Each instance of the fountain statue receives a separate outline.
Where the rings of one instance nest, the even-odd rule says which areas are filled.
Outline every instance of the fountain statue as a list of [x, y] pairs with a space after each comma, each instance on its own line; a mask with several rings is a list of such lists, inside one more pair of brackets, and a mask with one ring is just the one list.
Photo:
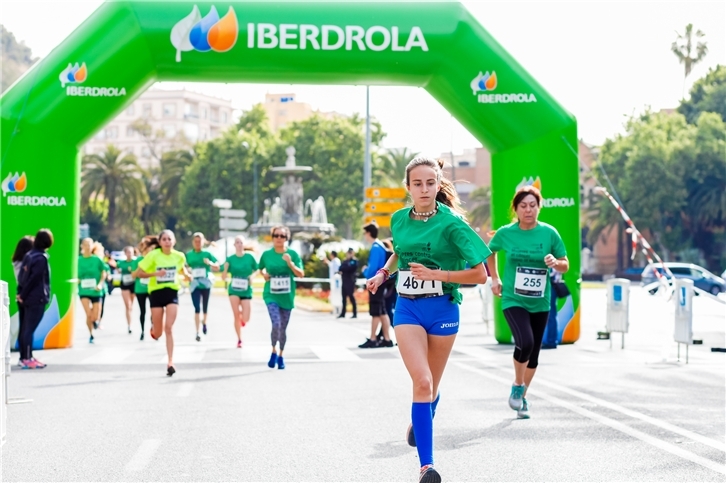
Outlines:
[[[285, 224], [293, 234], [303, 232], [332, 234], [335, 230], [334, 226], [328, 222], [324, 199], [321, 195], [314, 201], [309, 199], [304, 203], [302, 177], [297, 174], [312, 171], [312, 167], [306, 166], [297, 166], [295, 156], [296, 149], [291, 145], [285, 151], [287, 155], [284, 167], [273, 167], [272, 171], [281, 172], [284, 176], [282, 185], [279, 189], [279, 196], [272, 202], [268, 199], [264, 201], [265, 209], [262, 216], [257, 223], [250, 227], [252, 234], [262, 234], [269, 233], [269, 229], [274, 225]], [[308, 213], [310, 218], [306, 220]]]

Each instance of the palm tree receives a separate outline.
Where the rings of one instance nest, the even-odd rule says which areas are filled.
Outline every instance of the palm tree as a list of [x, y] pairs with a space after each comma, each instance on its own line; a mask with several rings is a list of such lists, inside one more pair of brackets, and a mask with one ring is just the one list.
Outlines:
[[410, 161], [420, 153], [412, 152], [405, 148], [400, 148], [388, 149], [382, 154], [376, 157], [374, 162], [373, 177], [380, 186], [396, 187], [401, 185], [402, 181], [405, 177], [405, 168]]
[[[695, 46], [694, 41], [693, 25], [689, 23], [686, 27], [683, 35], [677, 32], [678, 39], [671, 44], [671, 49], [678, 59], [684, 66], [684, 70], [683, 97], [685, 97], [685, 80], [691, 72], [693, 67], [703, 59], [708, 52], [708, 48], [706, 42], [699, 41], [706, 35], [700, 30], [695, 31]], [[695, 58], [693, 55], [695, 51]]]
[[164, 205], [169, 206], [176, 206], [178, 202], [179, 189], [186, 171], [194, 159], [194, 154], [186, 150], [176, 150], [163, 153], [160, 165], [161, 166], [160, 177], [161, 183], [159, 189]]
[[141, 210], [141, 219], [144, 231], [144, 234], [154, 234], [159, 232], [166, 227], [167, 215], [163, 209], [164, 201], [160, 188], [160, 169], [157, 167], [151, 167], [144, 173], [143, 180], [144, 185], [148, 198]]
[[146, 201], [147, 196], [142, 179], [142, 174], [136, 158], [133, 154], [120, 151], [117, 147], [109, 144], [104, 152], [84, 156], [82, 160], [82, 180], [81, 195], [83, 200], [98, 200], [102, 198], [108, 201], [108, 211], [106, 232], [114, 235], [116, 222], [119, 215], [130, 217], [138, 214], [141, 204]]
[[468, 210], [468, 217], [472, 226], [476, 228], [480, 228], [489, 223], [491, 216], [491, 187], [487, 186], [481, 186], [470, 192], [468, 202], [472, 204], [472, 208]]

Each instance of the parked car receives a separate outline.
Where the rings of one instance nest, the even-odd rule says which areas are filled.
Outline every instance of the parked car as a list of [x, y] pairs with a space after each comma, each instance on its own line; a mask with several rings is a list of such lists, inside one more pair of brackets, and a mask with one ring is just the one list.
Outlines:
[[[715, 275], [706, 269], [695, 264], [668, 262], [665, 264], [671, 272], [675, 278], [684, 278], [693, 280], [695, 287], [715, 295], [726, 291], [726, 281], [722, 278]], [[657, 281], [654, 271], [654, 265], [662, 275], [666, 276], [665, 271], [660, 264], [650, 264], [642, 271], [642, 284], [647, 285]]]

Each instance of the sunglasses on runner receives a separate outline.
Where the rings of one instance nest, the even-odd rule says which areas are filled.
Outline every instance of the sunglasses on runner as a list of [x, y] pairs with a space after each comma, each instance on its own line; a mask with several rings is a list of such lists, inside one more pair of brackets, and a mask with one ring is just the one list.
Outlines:
[[287, 235], [283, 234], [276, 234], [272, 235], [272, 238], [287, 238]]

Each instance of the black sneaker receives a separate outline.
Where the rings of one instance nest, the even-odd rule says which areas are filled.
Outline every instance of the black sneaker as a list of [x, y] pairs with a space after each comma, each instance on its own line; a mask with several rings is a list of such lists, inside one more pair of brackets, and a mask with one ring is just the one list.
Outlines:
[[339, 319], [343, 319], [345, 318], [345, 314], [342, 314], [336, 317]]
[[140, 336], [140, 340], [143, 341], [144, 339], [144, 334], [143, 329]]
[[420, 474], [419, 483], [441, 483], [441, 477], [438, 472], [434, 469], [433, 465], [427, 465], [423, 467], [422, 466]]
[[357, 319], [358, 318], [356, 314], [355, 314], [350, 318], [353, 319]]
[[174, 366], [168, 366], [167, 371], [167, 376], [171, 377], [172, 376], [173, 376], [176, 371], [175, 370]]
[[377, 347], [386, 348], [392, 348], [394, 345], [392, 341], [390, 340], [382, 340], [381, 342], [380, 340]]
[[364, 343], [358, 346], [358, 347], [363, 349], [366, 348], [375, 348], [379, 346], [379, 345], [378, 341], [369, 339], [367, 339]]

